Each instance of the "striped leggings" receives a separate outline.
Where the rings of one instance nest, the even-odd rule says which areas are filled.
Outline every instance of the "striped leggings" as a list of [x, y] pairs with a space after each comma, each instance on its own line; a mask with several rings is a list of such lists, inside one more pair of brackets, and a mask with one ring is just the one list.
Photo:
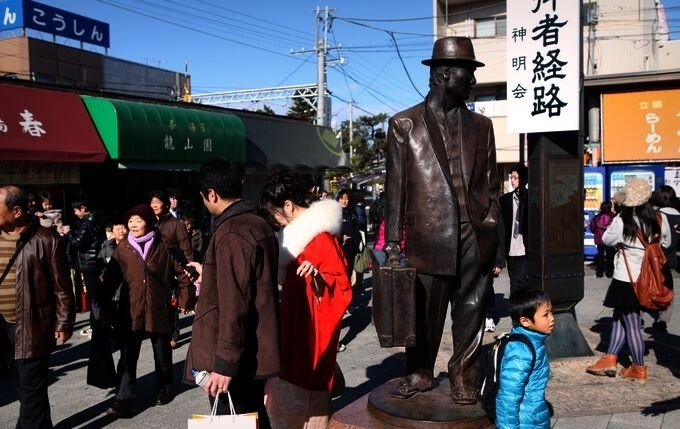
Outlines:
[[643, 359], [645, 344], [641, 332], [641, 320], [639, 311], [627, 309], [623, 310], [618, 308], [614, 310], [610, 341], [607, 354], [618, 354], [626, 341], [631, 355], [632, 362], [636, 365], [643, 365]]

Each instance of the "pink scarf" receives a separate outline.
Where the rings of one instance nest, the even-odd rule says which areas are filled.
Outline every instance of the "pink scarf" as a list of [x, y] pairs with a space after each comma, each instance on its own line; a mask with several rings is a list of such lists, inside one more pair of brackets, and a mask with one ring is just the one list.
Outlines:
[[154, 236], [156, 232], [152, 231], [141, 237], [134, 237], [130, 232], [128, 235], [128, 241], [135, 250], [141, 255], [143, 260], [146, 260], [149, 251], [152, 246]]

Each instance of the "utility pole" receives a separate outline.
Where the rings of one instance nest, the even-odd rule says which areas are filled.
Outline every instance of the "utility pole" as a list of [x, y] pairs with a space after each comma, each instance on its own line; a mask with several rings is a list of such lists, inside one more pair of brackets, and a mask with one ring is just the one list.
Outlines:
[[[316, 124], [323, 126], [330, 126], [326, 112], [327, 108], [326, 103], [327, 92], [326, 69], [327, 64], [332, 63], [338, 59], [327, 59], [328, 51], [341, 49], [341, 46], [333, 47], [328, 47], [328, 33], [331, 19], [330, 10], [327, 5], [323, 10], [319, 7], [315, 8], [316, 26], [316, 37], [314, 47], [314, 51], [317, 57], [317, 83]], [[297, 51], [290, 50], [292, 55], [298, 54], [307, 53], [311, 51], [304, 49]]]
[[353, 112], [352, 108], [353, 104], [353, 102], [350, 98], [348, 111], [349, 121], [349, 154], [350, 166], [352, 161], [353, 157], [354, 150], [352, 145], [353, 135]]
[[[323, 19], [320, 15], [320, 8], [316, 7], [316, 21], [317, 25], [316, 30], [316, 43], [317, 65], [317, 82], [318, 86], [317, 111], [317, 117], [316, 121], [317, 125], [325, 125], [325, 110], [326, 64], [325, 62], [327, 42], [327, 34], [328, 6], [326, 6]], [[320, 36], [320, 27], [323, 23], [323, 40]]]

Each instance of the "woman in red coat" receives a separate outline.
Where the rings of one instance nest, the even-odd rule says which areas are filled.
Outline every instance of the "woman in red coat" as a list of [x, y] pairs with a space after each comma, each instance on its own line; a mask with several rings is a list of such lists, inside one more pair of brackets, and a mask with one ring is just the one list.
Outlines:
[[338, 240], [342, 221], [342, 209], [336, 201], [324, 200], [309, 204], [306, 199], [308, 195], [300, 179], [291, 170], [283, 170], [268, 177], [261, 199], [262, 205], [282, 228], [279, 238], [279, 282], [281, 286], [281, 300], [280, 307], [282, 343], [281, 347], [282, 371], [279, 379], [272, 380], [268, 385], [267, 408], [273, 428], [325, 428], [330, 412], [331, 392], [342, 317], [351, 301], [352, 292], [341, 245]]

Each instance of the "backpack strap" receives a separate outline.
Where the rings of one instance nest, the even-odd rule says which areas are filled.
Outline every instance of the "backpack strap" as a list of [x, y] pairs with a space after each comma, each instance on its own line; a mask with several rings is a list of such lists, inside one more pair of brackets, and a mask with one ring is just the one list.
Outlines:
[[[625, 251], [624, 250], [624, 246], [620, 245], [618, 248], [623, 257], [626, 268], [631, 285], [635, 286], [635, 282], [633, 280], [629, 264], [628, 263]], [[638, 228], [638, 233], [639, 237], [643, 237], [644, 238], [642, 234], [639, 233], [639, 229]], [[642, 243], [646, 246], [645, 242]]]
[[509, 335], [509, 341], [518, 341], [524, 344], [528, 347], [532, 354], [531, 370], [533, 369], [535, 364], [536, 358], [536, 352], [534, 347], [532, 343], [526, 335], [519, 333], [513, 333]]
[[[656, 242], [660, 240], [660, 234], [655, 234], [651, 237], [651, 241], [648, 241], [643, 232], [641, 227], [638, 227], [636, 230], [637, 237], [642, 243], [645, 248], [649, 245], [650, 242]], [[661, 213], [657, 211], [656, 214], [656, 219], [658, 223], [660, 231], [662, 227], [663, 219]]]

